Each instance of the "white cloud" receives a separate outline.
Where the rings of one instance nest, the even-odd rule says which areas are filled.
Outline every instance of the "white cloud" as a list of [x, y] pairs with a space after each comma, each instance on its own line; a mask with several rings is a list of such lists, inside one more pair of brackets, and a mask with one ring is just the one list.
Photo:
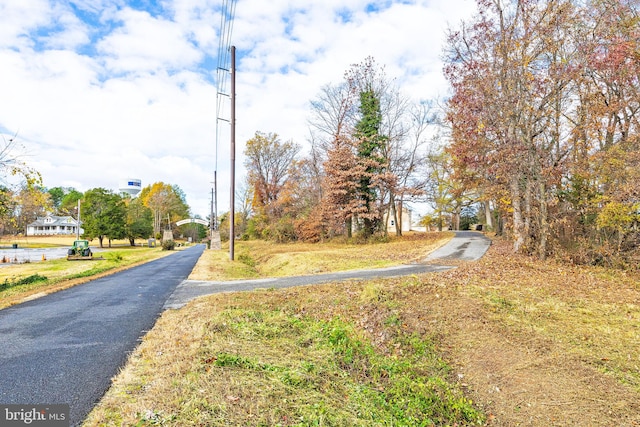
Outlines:
[[174, 69], [188, 69], [198, 63], [203, 54], [187, 40], [187, 29], [172, 21], [161, 18], [153, 17], [147, 12], [125, 8], [116, 14], [115, 19], [123, 24], [97, 43], [97, 50], [106, 57], [107, 70], [116, 72], [142, 73], [163, 68]]
[[19, 1], [2, 0], [0, 3], [0, 15], [2, 18], [2, 25], [0, 25], [0, 47], [4, 48], [12, 46], [27, 46], [31, 45], [35, 42], [29, 38], [30, 33], [40, 27], [49, 25], [52, 18], [52, 13], [47, 0], [25, 0]]
[[[141, 178], [144, 186], [160, 181], [181, 186], [195, 214], [209, 215], [212, 175], [217, 161], [219, 210], [228, 210], [229, 126], [219, 121], [220, 138], [215, 158], [216, 118], [216, 89], [214, 81], [220, 22], [220, 0], [167, 0], [163, 2], [96, 0], [0, 0], [0, 65], [0, 133], [17, 135], [33, 155], [27, 161], [43, 174], [46, 186], [72, 186], [82, 191], [97, 187], [116, 189], [126, 177]], [[326, 83], [338, 83], [349, 66], [371, 55], [385, 68], [388, 77], [397, 79], [403, 91], [420, 100], [446, 93], [440, 58], [447, 23], [456, 24], [476, 8], [473, 0], [404, 1], [326, 0], [244, 0], [237, 3], [232, 42], [238, 48], [237, 101], [237, 180], [241, 180], [244, 143], [258, 131], [278, 133], [282, 139], [304, 143], [308, 134], [309, 103]]]

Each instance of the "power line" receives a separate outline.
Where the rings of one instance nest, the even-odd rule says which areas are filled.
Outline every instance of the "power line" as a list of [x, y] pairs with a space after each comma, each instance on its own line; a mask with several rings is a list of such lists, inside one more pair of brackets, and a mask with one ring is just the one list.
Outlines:
[[220, 17], [220, 33], [218, 51], [218, 61], [216, 73], [217, 93], [216, 98], [216, 141], [215, 168], [217, 171], [218, 153], [218, 142], [220, 137], [219, 120], [228, 121], [225, 117], [224, 107], [229, 97], [228, 88], [230, 62], [231, 38], [237, 0], [223, 0]]
[[216, 84], [217, 88], [216, 95], [216, 118], [214, 172], [214, 186], [212, 194], [211, 230], [217, 230], [217, 217], [218, 213], [217, 202], [217, 175], [219, 151], [218, 148], [220, 137], [220, 121], [231, 123], [229, 118], [228, 120], [224, 111], [225, 102], [230, 98], [227, 88], [230, 70], [231, 38], [236, 7], [237, 0], [222, 0], [222, 5], [220, 13], [220, 23], [219, 42], [217, 55]]

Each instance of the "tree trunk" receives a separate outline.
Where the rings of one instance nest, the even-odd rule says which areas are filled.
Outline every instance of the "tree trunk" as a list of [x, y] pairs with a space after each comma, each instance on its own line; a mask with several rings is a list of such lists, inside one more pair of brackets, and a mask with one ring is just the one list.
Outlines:
[[398, 210], [396, 207], [395, 199], [392, 196], [392, 203], [391, 203], [393, 214], [393, 218], [396, 225], [396, 236], [402, 236], [402, 202], [398, 203], [400, 215], [398, 219]]
[[498, 214], [496, 218], [496, 235], [499, 236], [503, 236], [504, 232], [504, 224], [506, 220], [507, 219], [503, 216]]
[[459, 231], [460, 229], [460, 224], [461, 208], [458, 206], [454, 209], [452, 221], [452, 226], [455, 231]]
[[523, 246], [526, 252], [530, 252], [531, 248], [532, 220], [532, 196], [533, 190], [530, 177], [528, 177], [526, 181], [525, 191], [524, 198], [524, 206], [523, 213], [524, 225], [522, 234], [524, 243]]
[[485, 213], [486, 227], [489, 231], [493, 231], [494, 229], [493, 218], [491, 210], [491, 206], [489, 201], [484, 201], [483, 204], [484, 211]]
[[369, 218], [364, 218], [363, 221], [363, 228], [365, 237], [367, 238], [373, 235], [374, 233], [375, 226], [374, 225], [374, 221], [373, 221]]
[[539, 218], [540, 232], [539, 247], [538, 247], [540, 259], [546, 259], [547, 251], [547, 244], [549, 231], [548, 216], [548, 212], [546, 191], [546, 187], [545, 183], [541, 180], [539, 185], [540, 197], [540, 209]]
[[523, 233], [524, 229], [524, 224], [522, 215], [521, 198], [519, 182], [519, 176], [516, 173], [511, 179], [511, 193], [513, 213], [513, 223], [514, 245], [514, 252], [519, 252], [524, 244], [525, 242]]

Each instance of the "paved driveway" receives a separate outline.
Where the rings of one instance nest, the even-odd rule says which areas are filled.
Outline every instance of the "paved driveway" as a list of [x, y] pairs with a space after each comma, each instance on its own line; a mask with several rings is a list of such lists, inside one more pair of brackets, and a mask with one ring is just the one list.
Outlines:
[[455, 237], [442, 247], [428, 255], [425, 261], [436, 261], [445, 262], [448, 260], [454, 260], [473, 261], [479, 259], [485, 254], [492, 241], [479, 232], [469, 231], [459, 231], [455, 233]]
[[232, 281], [200, 281], [186, 280], [181, 283], [165, 304], [166, 309], [178, 309], [194, 298], [215, 293], [244, 291], [262, 288], [280, 288], [333, 282], [343, 280], [402, 276], [447, 270], [454, 267], [446, 265], [446, 261], [457, 260], [473, 261], [482, 257], [491, 244], [491, 240], [479, 232], [464, 231], [455, 233], [455, 237], [442, 247], [433, 252], [426, 258], [424, 263], [409, 264], [372, 270], [357, 270], [304, 276]]

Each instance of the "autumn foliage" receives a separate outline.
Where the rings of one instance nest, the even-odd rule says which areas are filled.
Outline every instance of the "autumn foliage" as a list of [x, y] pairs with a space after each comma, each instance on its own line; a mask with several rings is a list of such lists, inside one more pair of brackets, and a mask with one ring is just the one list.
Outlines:
[[448, 148], [454, 160], [456, 169], [479, 194], [491, 200], [505, 224], [505, 231], [513, 238], [515, 250], [538, 254], [541, 258], [570, 248], [580, 261], [604, 263], [617, 261], [630, 262], [639, 239], [640, 200], [638, 196], [640, 145], [638, 130], [640, 59], [640, 27], [635, 3], [597, 0], [585, 3], [566, 1], [517, 1], [479, 0], [475, 18], [449, 34], [445, 73], [454, 90], [448, 105], [447, 119], [452, 128], [452, 142]]
[[[409, 197], [420, 193], [412, 177], [416, 170], [417, 150], [422, 141], [419, 137], [410, 145], [404, 125], [411, 120], [410, 112], [397, 90], [385, 76], [383, 71], [370, 56], [363, 63], [354, 65], [346, 72], [344, 82], [336, 87], [327, 87], [319, 100], [312, 103], [315, 113], [312, 123], [314, 139], [311, 155], [301, 159], [297, 157], [300, 147], [291, 141], [283, 142], [274, 134], [257, 133], [247, 144], [245, 154], [247, 158], [248, 182], [252, 192], [253, 217], [249, 222], [247, 235], [279, 241], [301, 240], [315, 242], [338, 236], [352, 237], [352, 232], [365, 239], [387, 233], [384, 218], [396, 214], [396, 206]], [[427, 114], [417, 118], [413, 115], [414, 125], [424, 129]]]

